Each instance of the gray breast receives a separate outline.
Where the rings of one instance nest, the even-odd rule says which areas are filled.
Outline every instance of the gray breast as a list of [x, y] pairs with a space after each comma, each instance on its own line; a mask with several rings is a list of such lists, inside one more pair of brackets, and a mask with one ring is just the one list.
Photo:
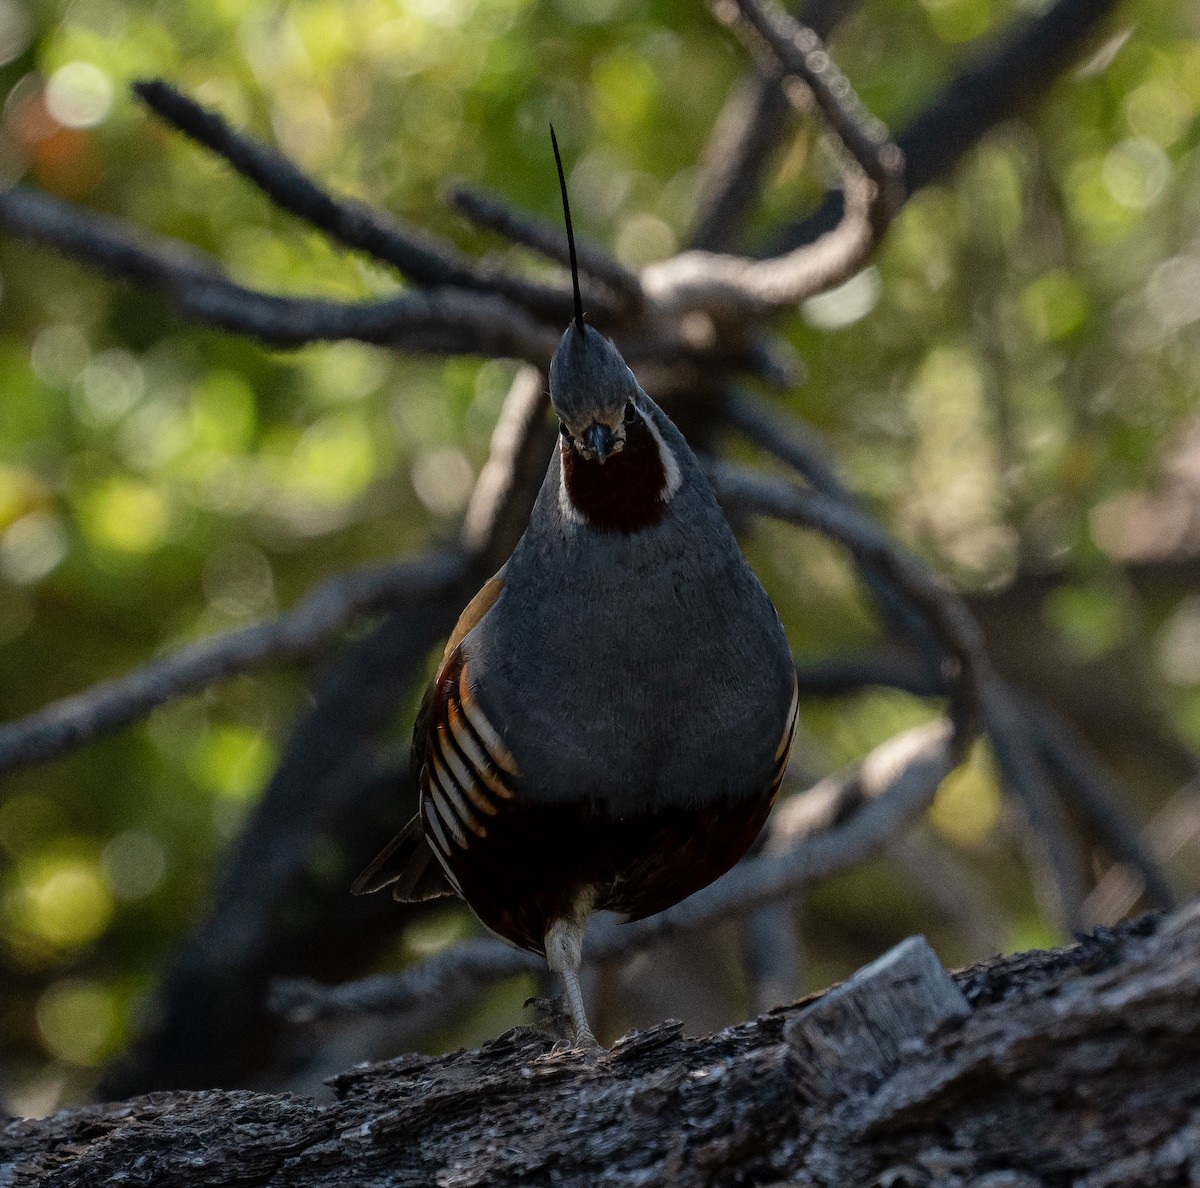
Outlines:
[[666, 416], [649, 406], [684, 478], [663, 521], [633, 535], [597, 532], [563, 515], [558, 499], [559, 463], [554, 457], [528, 529], [509, 562], [504, 592], [466, 645], [474, 693], [517, 760], [522, 798], [549, 802], [589, 800], [620, 817], [665, 805], [695, 806], [725, 797], [759, 796], [768, 785], [793, 691], [791, 653], [773, 606], [740, 552], [693, 454]]

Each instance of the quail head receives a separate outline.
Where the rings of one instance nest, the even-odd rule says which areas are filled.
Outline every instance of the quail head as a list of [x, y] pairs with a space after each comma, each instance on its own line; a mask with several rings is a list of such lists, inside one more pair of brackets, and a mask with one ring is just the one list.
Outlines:
[[697, 459], [674, 424], [640, 387], [614, 344], [584, 322], [567, 211], [577, 308], [550, 364], [550, 395], [562, 432], [526, 529], [508, 562], [471, 601], [457, 624], [415, 724], [411, 762], [419, 793], [419, 812], [353, 885], [357, 894], [388, 887], [402, 902], [457, 892], [487, 927], [516, 946], [541, 954], [562, 979], [578, 1045], [593, 1046], [578, 979], [584, 926], [592, 910], [612, 910], [635, 920], [665, 909], [713, 881], [747, 852], [767, 817], [787, 764], [798, 708], [791, 653], [776, 611], [740, 551]]

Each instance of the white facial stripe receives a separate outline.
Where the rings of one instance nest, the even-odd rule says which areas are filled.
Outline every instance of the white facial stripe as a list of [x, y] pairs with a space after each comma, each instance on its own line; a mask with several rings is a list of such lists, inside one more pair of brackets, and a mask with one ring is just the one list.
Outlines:
[[559, 459], [560, 465], [560, 481], [558, 493], [558, 499], [560, 511], [567, 522], [577, 524], [584, 524], [584, 517], [576, 508], [572, 502], [568, 493], [565, 471], [565, 463], [560, 449]]
[[665, 482], [659, 498], [668, 503], [678, 490], [682, 482], [682, 475], [677, 461], [672, 451], [665, 441], [657, 425], [649, 414], [644, 414], [643, 418], [646, 425], [657, 444], [665, 476]]

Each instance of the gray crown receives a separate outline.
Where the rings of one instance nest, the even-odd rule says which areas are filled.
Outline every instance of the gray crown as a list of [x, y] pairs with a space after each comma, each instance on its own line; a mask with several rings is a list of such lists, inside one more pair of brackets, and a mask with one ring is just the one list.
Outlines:
[[582, 432], [592, 422], [615, 423], [619, 420], [627, 402], [637, 397], [639, 389], [636, 379], [613, 343], [585, 323], [582, 331], [572, 322], [561, 339], [550, 366], [550, 396], [557, 415], [572, 431]]

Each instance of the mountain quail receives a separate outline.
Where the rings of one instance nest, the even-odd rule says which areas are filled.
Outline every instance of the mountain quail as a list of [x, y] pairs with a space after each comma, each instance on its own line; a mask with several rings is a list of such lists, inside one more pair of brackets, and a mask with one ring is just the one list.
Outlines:
[[695, 455], [669, 418], [643, 391], [613, 343], [584, 323], [564, 180], [562, 186], [575, 288], [575, 314], [552, 359], [549, 391], [562, 433], [525, 532], [505, 565], [463, 611], [417, 717], [411, 762], [419, 793], [419, 813], [353, 884], [359, 895], [389, 886], [402, 902], [457, 892], [487, 927], [518, 947], [541, 954], [562, 979], [578, 1046], [595, 1046], [578, 980], [584, 925], [592, 910], [612, 910], [635, 920], [659, 912], [715, 880], [745, 853], [763, 826], [786, 768], [797, 715], [796, 679], [790, 650], [775, 608], [743, 557]]

